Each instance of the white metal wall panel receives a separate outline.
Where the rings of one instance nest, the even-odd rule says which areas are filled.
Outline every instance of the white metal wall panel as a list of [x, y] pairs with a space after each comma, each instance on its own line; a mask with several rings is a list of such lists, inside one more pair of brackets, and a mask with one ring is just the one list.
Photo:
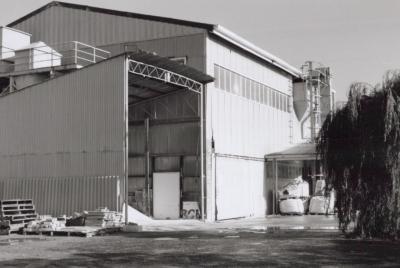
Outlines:
[[[265, 167], [262, 160], [266, 154], [282, 150], [290, 145], [290, 113], [275, 108], [217, 88], [212, 83], [207, 85], [206, 115], [207, 167], [207, 216], [212, 217], [215, 213], [216, 206], [218, 219], [258, 215], [265, 215], [267, 202], [266, 194], [267, 188], [265, 181]], [[274, 89], [287, 95], [291, 94], [290, 84], [292, 80], [291, 76], [271, 66], [261, 63], [208, 36], [206, 43], [207, 74], [214, 76], [214, 68], [216, 64]], [[213, 160], [210, 148], [212, 137], [215, 143], [216, 160]], [[218, 155], [238, 156], [243, 159], [235, 159], [223, 157], [218, 157]]]
[[[89, 179], [109, 176], [122, 178], [124, 174], [123, 161], [123, 135], [124, 131], [123, 116], [123, 98], [125, 62], [125, 57], [115, 58], [31, 87], [16, 92], [0, 98], [0, 122], [4, 127], [0, 128], [0, 179], [4, 184], [2, 191], [4, 197], [18, 198], [18, 191], [13, 191], [13, 185], [20, 185], [28, 188], [31, 184], [41, 190], [42, 198], [47, 198], [46, 207], [39, 201], [39, 210], [44, 212], [58, 211], [58, 202], [63, 202], [63, 196], [56, 193], [63, 182], [72, 193], [68, 198], [90, 197], [97, 186], [107, 185], [108, 188], [82, 204], [91, 204], [90, 202], [116, 207], [117, 201], [115, 190], [117, 181], [113, 180], [105, 181]], [[94, 187], [85, 184], [96, 181], [100, 183]], [[97, 197], [107, 201], [97, 202]], [[72, 192], [77, 189], [84, 192]], [[22, 197], [28, 197], [27, 191]]]
[[[215, 142], [215, 149], [217, 153], [230, 154], [263, 158], [265, 154], [280, 150], [290, 145], [290, 136], [289, 125], [290, 113], [273, 108], [269, 106], [222, 90], [217, 88], [212, 83], [207, 85], [207, 117], [208, 121], [207, 134], [207, 138], [213, 135]], [[207, 73], [214, 76], [214, 64], [217, 64], [268, 86], [285, 94], [289, 94], [290, 89], [289, 84], [291, 77], [273, 67], [266, 66], [218, 42], [208, 38], [207, 41]]]
[[216, 164], [216, 194], [217, 220], [241, 217], [263, 216], [266, 212], [267, 201], [266, 182], [267, 184], [266, 178], [261, 181], [260, 176], [264, 171], [264, 162], [260, 161], [252, 161], [241, 159], [227, 158], [217, 157]]
[[101, 45], [132, 41], [156, 39], [172, 36], [179, 36], [204, 32], [204, 30], [199, 28], [151, 20], [127, 17], [90, 11], [59, 6], [53, 6], [11, 27], [25, 31], [32, 34], [32, 42], [41, 41], [51, 44], [71, 41], [75, 40], [94, 45]]

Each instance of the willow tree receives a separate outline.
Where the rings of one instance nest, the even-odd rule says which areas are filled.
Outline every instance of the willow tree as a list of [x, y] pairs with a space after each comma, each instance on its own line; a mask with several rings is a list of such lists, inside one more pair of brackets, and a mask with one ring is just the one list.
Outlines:
[[318, 140], [317, 150], [321, 157], [322, 164], [329, 185], [335, 189], [337, 196], [338, 215], [340, 227], [344, 232], [351, 232], [357, 235], [364, 237], [397, 238], [399, 233], [400, 152], [400, 73], [391, 72], [386, 75], [382, 84], [371, 90], [368, 85], [359, 83], [352, 85], [349, 92], [348, 101], [344, 107], [329, 115], [322, 127]]

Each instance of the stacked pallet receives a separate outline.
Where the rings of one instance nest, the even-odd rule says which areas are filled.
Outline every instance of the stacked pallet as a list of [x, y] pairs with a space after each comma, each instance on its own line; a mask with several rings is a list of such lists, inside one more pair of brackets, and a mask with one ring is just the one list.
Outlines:
[[29, 199], [16, 199], [14, 200], [0, 200], [0, 220], [1, 222], [9, 224], [10, 228], [10, 231], [15, 231], [22, 227], [26, 224], [30, 222], [36, 220], [37, 216], [33, 202]]
[[117, 227], [122, 227], [123, 222], [122, 221], [122, 214], [114, 211], [111, 211], [106, 208], [101, 208], [94, 211], [89, 211], [86, 216], [85, 223], [86, 226], [90, 226], [106, 228]]

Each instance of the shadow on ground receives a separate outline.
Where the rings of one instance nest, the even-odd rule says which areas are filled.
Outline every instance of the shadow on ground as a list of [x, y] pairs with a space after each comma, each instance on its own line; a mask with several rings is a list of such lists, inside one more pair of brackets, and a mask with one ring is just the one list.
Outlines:
[[300, 232], [287, 232], [289, 233], [270, 234], [238, 233], [234, 235], [220, 234], [216, 235], [208, 234], [193, 234], [171, 233], [162, 235], [141, 233], [127, 236], [114, 236], [101, 243], [95, 243], [84, 246], [77, 244], [78, 253], [71, 254], [68, 258], [54, 260], [43, 258], [15, 259], [11, 261], [0, 262], [0, 267], [84, 267], [166, 266], [170, 265], [187, 267], [192, 266], [289, 266], [297, 265], [304, 266], [324, 265], [329, 266], [387, 266], [400, 267], [400, 242], [386, 241], [347, 240], [338, 234]]

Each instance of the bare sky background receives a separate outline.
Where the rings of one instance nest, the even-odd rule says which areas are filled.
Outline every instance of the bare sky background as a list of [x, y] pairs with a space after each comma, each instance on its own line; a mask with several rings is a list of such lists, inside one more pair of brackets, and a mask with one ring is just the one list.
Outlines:
[[[393, 0], [237, 0], [102, 0], [65, 0], [65, 2], [77, 3], [107, 8], [217, 24], [221, 24], [257, 45], [283, 59], [296, 67], [300, 67], [305, 60], [312, 60], [331, 67], [334, 76], [333, 81], [334, 88], [338, 91], [338, 99], [345, 100], [349, 86], [352, 82], [361, 81], [374, 85], [380, 82], [385, 71], [391, 69], [400, 69], [400, 1]], [[0, 25], [5, 25], [46, 4], [50, 0], [1, 0]]]

